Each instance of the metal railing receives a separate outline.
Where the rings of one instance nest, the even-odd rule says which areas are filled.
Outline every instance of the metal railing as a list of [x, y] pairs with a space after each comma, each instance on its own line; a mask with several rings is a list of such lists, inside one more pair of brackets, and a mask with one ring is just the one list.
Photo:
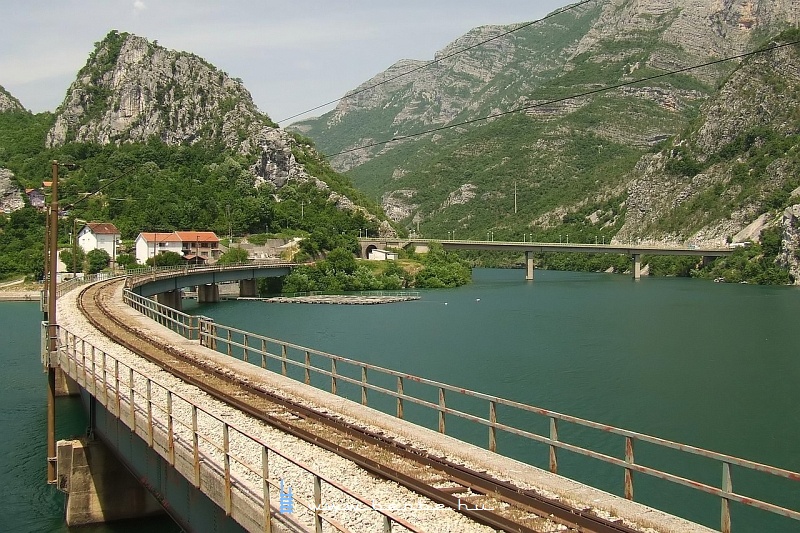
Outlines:
[[[347, 384], [359, 391], [362, 405], [369, 406], [369, 390], [394, 399], [394, 416], [403, 420], [407, 403], [421, 407], [436, 414], [438, 432], [446, 434], [448, 416], [485, 428], [488, 434], [486, 449], [496, 453], [499, 433], [516, 436], [547, 446], [549, 470], [558, 474], [560, 449], [620, 468], [624, 474], [622, 492], [627, 499], [634, 500], [634, 473], [640, 473], [719, 498], [721, 503], [720, 530], [725, 533], [731, 532], [730, 502], [800, 521], [800, 511], [734, 492], [730, 468], [735, 467], [774, 478], [800, 482], [800, 473], [637, 432], [627, 430], [463, 388], [343, 357], [216, 323], [207, 317], [186, 315], [125, 290], [125, 301], [151, 318], [191, 339], [198, 339], [202, 345], [266, 368], [273, 366], [275, 371], [308, 384], [322, 379], [331, 393], [343, 396], [342, 385]], [[676, 451], [683, 457], [700, 457], [713, 461], [721, 480], [719, 486], [636, 462], [635, 450], [640, 442], [660, 449]], [[616, 456], [602, 450], [602, 446], [579, 445], [561, 438], [568, 425], [619, 437], [622, 443]], [[532, 414], [546, 426], [545, 431], [535, 432], [527, 422], [522, 428], [514, 419], [521, 420]], [[481, 406], [477, 409], [455, 408], [454, 404], [466, 404], [465, 398]], [[391, 387], [379, 383], [394, 382]]]
[[[394, 523], [410, 531], [420, 531], [417, 527], [392, 512], [375, 505], [373, 499], [359, 493], [351, 487], [323, 474], [264, 441], [249, 430], [227, 421], [210, 411], [204, 404], [173, 391], [166, 385], [142, 373], [63, 327], [59, 327], [57, 359], [60, 367], [112, 414], [121, 421], [191, 482], [238, 522], [250, 530], [270, 531], [276, 519], [275, 508], [284, 509], [284, 503], [292, 503], [285, 511], [294, 514], [293, 504], [297, 504], [306, 511], [297, 514], [310, 523], [316, 531], [322, 531], [323, 523], [338, 531], [349, 531], [334, 515], [339, 512], [356, 509], [360, 514], [371, 513], [384, 531], [391, 531]], [[278, 470], [298, 469], [305, 474], [294, 478], [310, 479], [309, 486], [299, 488], [294, 485], [290, 501], [284, 500], [283, 478], [274, 478], [275, 465], [279, 460]], [[220, 481], [222, 490], [211, 481], [207, 474]], [[332, 503], [340, 501], [343, 494], [348, 504]], [[236, 450], [251, 450], [250, 456]], [[254, 520], [251, 513], [259, 516]]]

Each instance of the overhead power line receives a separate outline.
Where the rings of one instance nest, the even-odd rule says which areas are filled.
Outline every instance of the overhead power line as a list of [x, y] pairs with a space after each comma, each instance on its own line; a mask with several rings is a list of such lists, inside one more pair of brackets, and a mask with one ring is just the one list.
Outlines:
[[455, 123], [441, 126], [416, 133], [394, 137], [389, 140], [377, 142], [353, 148], [330, 154], [323, 154], [328, 158], [357, 151], [417, 137], [440, 131], [463, 126], [512, 114], [527, 110], [550, 105], [588, 96], [665, 77], [736, 60], [790, 46], [800, 44], [800, 39], [752, 51], [666, 72], [630, 81], [599, 88], [568, 96], [522, 106], [513, 109]]
[[285, 118], [276, 122], [280, 123], [306, 114], [342, 100], [370, 90], [377, 87], [431, 66], [445, 60], [493, 41], [561, 14], [575, 9], [589, 3], [597, 1], [598, 0], [585, 0], [553, 12], [540, 19], [521, 24], [515, 28], [461, 49], [455, 51], [399, 74], [381, 81], [372, 85], [355, 90], [341, 98], [329, 101], [307, 110]]

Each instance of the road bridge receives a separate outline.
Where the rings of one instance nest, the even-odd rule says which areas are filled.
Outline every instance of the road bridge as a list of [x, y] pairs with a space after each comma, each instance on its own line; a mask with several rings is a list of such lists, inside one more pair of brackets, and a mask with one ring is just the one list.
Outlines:
[[632, 261], [631, 271], [634, 279], [641, 279], [641, 255], [701, 256], [704, 261], [712, 258], [730, 255], [734, 251], [729, 248], [700, 248], [692, 246], [658, 246], [652, 245], [556, 243], [500, 241], [456, 240], [408, 239], [365, 239], [359, 239], [363, 258], [368, 256], [372, 250], [380, 248], [405, 248], [411, 246], [420, 251], [426, 251], [431, 243], [438, 243], [446, 250], [479, 250], [524, 253], [526, 258], [526, 280], [534, 280], [534, 253], [561, 252], [595, 254], [614, 254], [630, 256]]
[[[145, 294], [155, 291], [145, 286], [178, 275], [173, 273], [142, 273], [113, 295], [104, 296], [117, 318], [143, 339], [162, 339], [169, 351], [241, 379], [317, 407], [376, 428], [392, 442], [405, 441], [509, 478], [524, 487], [539, 487], [576, 506], [615, 512], [615, 516], [661, 531], [710, 531], [703, 527], [633, 502], [635, 476], [650, 476], [717, 497], [722, 509], [720, 531], [731, 532], [731, 504], [738, 504], [800, 520], [800, 511], [734, 492], [730, 468], [800, 483], [798, 473], [492, 396], [265, 337], [183, 313], [130, 290], [135, 287]], [[89, 408], [91, 424], [113, 450], [188, 530], [293, 530], [310, 523], [311, 529], [324, 523], [347, 526], [347, 513], [331, 514], [331, 487], [376, 516], [377, 530], [399, 524], [412, 531], [440, 529], [446, 515], [436, 512], [433, 520], [421, 525], [419, 512], [403, 515], [371, 506], [363, 493], [408, 502], [415, 496], [387, 496], [372, 485], [348, 484], [358, 475], [338, 464], [312, 467], [300, 457], [319, 457], [322, 451], [300, 452], [308, 443], [275, 444], [281, 437], [271, 431], [267, 437], [256, 424], [205, 394], [188, 393], [192, 387], [134, 355], [122, 353], [118, 343], [96, 330], [75, 311], [78, 291], [63, 287], [59, 294], [56, 348], [43, 354], [45, 365], [61, 368], [77, 384]], [[624, 497], [617, 497], [557, 476], [561, 456], [576, 454], [618, 469]], [[682, 468], [679, 475], [634, 454], [639, 443], [666, 449], [690, 460], [701, 457], [719, 467], [721, 484], [695, 479]], [[503, 434], [526, 438], [531, 445], [541, 445], [549, 456], [549, 473], [500, 456]], [[450, 419], [470, 424], [488, 436], [485, 446], [459, 441], [449, 436]], [[298, 504], [309, 504], [309, 510], [294, 514], [281, 512], [282, 482], [292, 469], [302, 473], [291, 478]], [[58, 481], [74, 492], [81, 476], [67, 474], [73, 447], [64, 446], [64, 461], [58, 457]], [[406, 420], [405, 405], [435, 415], [433, 427], [425, 428]], [[568, 440], [575, 431], [594, 433], [601, 444], [598, 448]], [[548, 429], [542, 430], [513, 420], [540, 419]], [[108, 472], [90, 468], [87, 475], [109, 478]], [[619, 454], [608, 454], [610, 438], [619, 444]], [[397, 408], [386, 412], [387, 397]], [[348, 518], [363, 521], [362, 514]], [[465, 531], [466, 523], [454, 528]]]

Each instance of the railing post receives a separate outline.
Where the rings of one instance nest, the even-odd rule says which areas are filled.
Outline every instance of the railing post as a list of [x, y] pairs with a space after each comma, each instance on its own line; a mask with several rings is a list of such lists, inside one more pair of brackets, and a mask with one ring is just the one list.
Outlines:
[[102, 368], [103, 392], [104, 404], [106, 408], [110, 410], [109, 406], [108, 391], [107, 361], [108, 355], [106, 352], [102, 351]]
[[[722, 497], [721, 502], [721, 533], [731, 533], [730, 501], [729, 498]], [[722, 481], [721, 490], [727, 493], [732, 493], [732, 482], [730, 468], [730, 463], [726, 462], [722, 462]]]
[[231, 473], [230, 455], [229, 432], [229, 427], [227, 423], [223, 423], [223, 441], [224, 463], [224, 482], [225, 486], [224, 503], [224, 508], [226, 516], [231, 516], [232, 508], [232, 496]]
[[398, 395], [397, 400], [397, 406], [396, 408], [397, 418], [402, 419], [404, 418], [404, 408], [403, 403], [404, 389], [403, 378], [398, 376], [397, 381], [397, 391]]
[[249, 357], [249, 335], [244, 333], [243, 338], [243, 360], [244, 362], [248, 362]]
[[361, 379], [361, 401], [362, 405], [368, 405], [366, 384], [367, 382], [367, 370], [366, 366], [362, 366]]
[[135, 414], [134, 387], [134, 372], [132, 368], [129, 368], [129, 400], [130, 404], [131, 428], [133, 433], [136, 434], [136, 418]]
[[201, 488], [200, 466], [199, 447], [198, 422], [198, 418], [197, 415], [198, 409], [196, 405], [192, 404], [191, 408], [192, 418], [192, 428], [193, 450], [194, 474], [194, 484], [195, 488]]
[[263, 501], [264, 525], [264, 529], [265, 533], [271, 533], [271, 504], [269, 484], [269, 476], [268, 449], [266, 445], [262, 445], [262, 479]]
[[313, 481], [314, 514], [315, 533], [322, 533], [322, 517], [320, 516], [321, 500], [321, 480], [318, 475], [314, 474]]
[[496, 425], [497, 421], [496, 414], [496, 401], [490, 401], [489, 404], [489, 450], [492, 452], [496, 452]]
[[[629, 468], [625, 468], [625, 486], [624, 488], [625, 498], [632, 501], [634, 497], [633, 478], [633, 470]], [[628, 436], [625, 439], [625, 461], [630, 464], [634, 464], [634, 442], [632, 437]]]
[[331, 393], [335, 395], [337, 394], [337, 362], [335, 358], [331, 358]]
[[310, 385], [310, 353], [306, 349], [305, 353], [304, 364], [304, 382], [306, 385]]
[[152, 393], [151, 395], [152, 380], [148, 378], [146, 385], [147, 422], [148, 440], [148, 444], [152, 449], [154, 440], [153, 429], [152, 402]]
[[261, 367], [265, 369], [267, 368], [267, 354], [268, 348], [266, 339], [262, 339], [261, 342]]
[[232, 358], [232, 331], [228, 328], [226, 337], [227, 341], [227, 355]]
[[[558, 470], [557, 450], [557, 446], [551, 443], [549, 446], [549, 468], [551, 473], [557, 474]], [[557, 419], [554, 417], [550, 417], [550, 440], [556, 442], [558, 441], [558, 428]]]
[[174, 433], [173, 411], [172, 406], [172, 390], [167, 388], [166, 393], [167, 394], [166, 403], [167, 428], [168, 434], [168, 446], [169, 462], [171, 466], [175, 465]]
[[446, 407], [445, 400], [445, 392], [443, 388], [439, 386], [439, 402], [438, 431], [443, 434], [445, 434], [445, 411]]
[[92, 386], [92, 394], [96, 399], [97, 395], [97, 380], [96, 369], [95, 350], [95, 346], [90, 344], [91, 364]]
[[281, 368], [282, 374], [283, 376], [287, 376], [287, 347], [284, 343], [281, 346]]
[[115, 415], [121, 419], [121, 397], [120, 384], [119, 365], [119, 361], [115, 358], [114, 363], [115, 392], [116, 396], [115, 398], [116, 410]]

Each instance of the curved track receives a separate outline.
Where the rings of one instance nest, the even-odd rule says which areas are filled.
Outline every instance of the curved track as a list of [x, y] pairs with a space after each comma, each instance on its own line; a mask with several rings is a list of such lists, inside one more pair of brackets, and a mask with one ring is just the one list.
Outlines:
[[[257, 419], [344, 457], [377, 476], [392, 480], [439, 503], [452, 507], [475, 520], [499, 530], [511, 532], [531, 532], [552, 531], [555, 523], [565, 525], [569, 530], [604, 533], [632, 533], [637, 531], [621, 523], [603, 519], [589, 512], [572, 508], [559, 501], [544, 497], [533, 491], [519, 488], [509, 483], [406, 445], [386, 436], [349, 423], [328, 413], [322, 413], [259, 388], [257, 384], [239, 380], [186, 357], [155, 338], [144, 338], [114, 315], [108, 304], [117, 292], [123, 280], [113, 280], [88, 286], [82, 290], [78, 298], [78, 306], [91, 324], [111, 339], [183, 380]], [[465, 502], [474, 510], [463, 509]]]

